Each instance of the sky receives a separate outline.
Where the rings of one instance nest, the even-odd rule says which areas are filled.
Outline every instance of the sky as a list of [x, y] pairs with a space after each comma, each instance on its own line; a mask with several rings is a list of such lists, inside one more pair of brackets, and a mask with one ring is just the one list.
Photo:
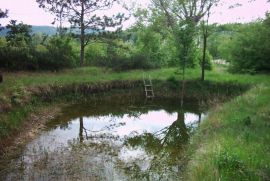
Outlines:
[[[269, 10], [270, 12], [270, 3], [266, 3], [267, 0], [255, 0], [257, 1], [247, 0], [238, 0], [236, 1], [244, 4], [241, 6], [236, 8], [230, 9], [228, 8], [236, 2], [235, 0], [222, 0], [222, 5], [213, 8], [213, 11], [211, 15], [210, 22], [213, 23], [218, 23], [225, 24], [223, 23], [242, 22], [249, 22], [265, 16], [265, 12]], [[23, 23], [33, 25], [46, 25], [50, 26], [53, 21], [54, 17], [49, 13], [38, 7], [38, 4], [33, 0], [0, 0], [0, 9], [9, 9], [9, 18], [0, 19], [0, 24], [5, 25], [12, 19], [18, 20], [20, 22], [22, 21]], [[143, 4], [147, 4], [147, 0], [139, 0]], [[126, 26], [135, 21], [131, 20], [130, 22], [126, 22]], [[120, 7], [116, 7], [111, 11], [116, 11]], [[253, 1], [249, 3], [247, 3], [248, 1]]]

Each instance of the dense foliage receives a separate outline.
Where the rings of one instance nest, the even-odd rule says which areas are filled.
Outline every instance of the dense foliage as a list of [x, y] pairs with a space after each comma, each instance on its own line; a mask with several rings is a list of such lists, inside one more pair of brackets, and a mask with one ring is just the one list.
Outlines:
[[266, 20], [250, 24], [244, 29], [239, 33], [237, 35], [233, 40], [230, 45], [231, 49], [230, 51], [231, 55], [232, 70], [243, 72], [270, 71], [270, 63], [269, 59], [270, 55], [270, 17], [269, 14]]
[[75, 65], [75, 53], [71, 44], [71, 39], [67, 37], [61, 37], [53, 36], [48, 38], [47, 36], [40, 34], [31, 34], [31, 26], [21, 23], [17, 24], [16, 21], [11, 21], [7, 28], [9, 29], [8, 33], [6, 37], [1, 39], [0, 44], [0, 68], [3, 68], [11, 70], [56, 70], [64, 68], [71, 67]]
[[[89, 36], [91, 42], [85, 47], [85, 66], [98, 66], [111, 68], [115, 70], [146, 69], [181, 66], [185, 60], [187, 67], [197, 67], [201, 65], [202, 57], [202, 47], [200, 27], [196, 26], [190, 30], [178, 28], [177, 37], [166, 25], [165, 17], [154, 12], [150, 13], [141, 11], [136, 14], [138, 20], [136, 24], [130, 28], [124, 31], [115, 33], [105, 33]], [[32, 33], [32, 27], [12, 20], [7, 27], [8, 31], [6, 36], [0, 38], [0, 68], [10, 70], [56, 70], [75, 67], [80, 65], [80, 36], [75, 34], [56, 35], [50, 36], [38, 33]], [[270, 71], [270, 64], [269, 60], [270, 54], [270, 17], [269, 13], [264, 20], [260, 20], [247, 24], [236, 24], [214, 25], [209, 26], [209, 34], [208, 45], [206, 55], [206, 69], [212, 69], [212, 59], [224, 59], [229, 64], [232, 71], [239, 72], [248, 72], [253, 73], [263, 71]], [[185, 51], [185, 47], [180, 42], [185, 41], [190, 42], [188, 55]], [[198, 41], [190, 41], [189, 37], [191, 31]], [[145, 18], [148, 21], [144, 22]]]
[[214, 58], [219, 59], [223, 59], [227, 61], [230, 65], [230, 70], [234, 72], [246, 72], [250, 73], [270, 71], [270, 63], [269, 59], [270, 55], [270, 17], [268, 13], [267, 16], [264, 20], [260, 20], [246, 24], [230, 24], [217, 26], [213, 28], [213, 32], [209, 39], [209, 45], [208, 49], [210, 53]]

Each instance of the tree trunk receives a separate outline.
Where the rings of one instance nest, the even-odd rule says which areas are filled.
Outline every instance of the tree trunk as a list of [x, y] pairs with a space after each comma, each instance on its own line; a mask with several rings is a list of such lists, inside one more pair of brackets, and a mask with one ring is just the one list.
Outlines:
[[205, 61], [206, 57], [206, 53], [207, 39], [207, 30], [203, 30], [205, 31], [203, 34], [203, 54], [201, 68], [202, 72], [201, 77], [201, 81], [204, 81], [205, 79], [205, 65], [206, 59]]
[[184, 98], [185, 84], [185, 71], [187, 59], [188, 52], [187, 54], [188, 51], [187, 48], [183, 48], [186, 49], [185, 52], [184, 61], [182, 67], [183, 65], [182, 70], [182, 83], [181, 98], [181, 107], [183, 107], [184, 102]]
[[83, 127], [84, 129], [83, 121], [83, 117], [80, 117], [79, 120], [80, 124], [79, 131], [79, 138], [80, 142], [83, 142], [84, 138], [83, 137]]
[[203, 23], [203, 52], [202, 63], [201, 68], [202, 72], [201, 77], [201, 81], [204, 81], [205, 79], [205, 71], [206, 55], [207, 42], [208, 34], [208, 22], [210, 14], [210, 12], [208, 9], [207, 18], [206, 23], [204, 20]]
[[181, 107], [183, 107], [184, 101], [184, 97], [185, 83], [185, 66], [183, 66], [182, 73], [183, 74], [182, 77], [182, 83], [181, 98]]
[[81, 11], [81, 15], [80, 19], [81, 27], [80, 44], [80, 66], [82, 67], [84, 63], [84, 56], [85, 40], [85, 32], [84, 17], [84, 5], [82, 1], [81, 3], [82, 7]]
[[85, 49], [84, 42], [84, 34], [82, 34], [81, 37], [81, 42], [80, 57], [80, 66], [82, 67], [84, 64], [84, 47]]
[[185, 113], [183, 111], [179, 111], [181, 112], [178, 112], [178, 114], [176, 122], [178, 127], [180, 131], [181, 136], [181, 140], [182, 144], [185, 143], [189, 142], [188, 141], [189, 135], [187, 127], [185, 123]]

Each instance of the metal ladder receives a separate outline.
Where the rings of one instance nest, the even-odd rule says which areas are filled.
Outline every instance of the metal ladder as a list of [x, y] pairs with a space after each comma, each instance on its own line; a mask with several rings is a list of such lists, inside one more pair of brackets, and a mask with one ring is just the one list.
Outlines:
[[145, 92], [146, 98], [153, 98], [154, 96], [153, 86], [152, 83], [150, 75], [148, 75], [148, 81], [145, 75], [143, 75], [144, 88]]

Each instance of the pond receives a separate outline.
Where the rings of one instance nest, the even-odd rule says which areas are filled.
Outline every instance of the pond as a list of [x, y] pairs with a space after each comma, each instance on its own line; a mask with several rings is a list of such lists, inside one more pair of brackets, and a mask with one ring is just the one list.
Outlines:
[[124, 98], [116, 99], [112, 98], [105, 100], [94, 100], [89, 103], [75, 104], [63, 109], [63, 113], [55, 119], [47, 123], [46, 128], [33, 140], [26, 145], [19, 157], [10, 161], [8, 169], [0, 174], [0, 180], [108, 180], [112, 181], [129, 180], [175, 180], [181, 177], [186, 158], [185, 151], [190, 137], [199, 125], [206, 118], [206, 108], [198, 105], [198, 103], [193, 101], [186, 101], [183, 108], [181, 108], [179, 99], [161, 99], [145, 100], [141, 98], [128, 99]]

